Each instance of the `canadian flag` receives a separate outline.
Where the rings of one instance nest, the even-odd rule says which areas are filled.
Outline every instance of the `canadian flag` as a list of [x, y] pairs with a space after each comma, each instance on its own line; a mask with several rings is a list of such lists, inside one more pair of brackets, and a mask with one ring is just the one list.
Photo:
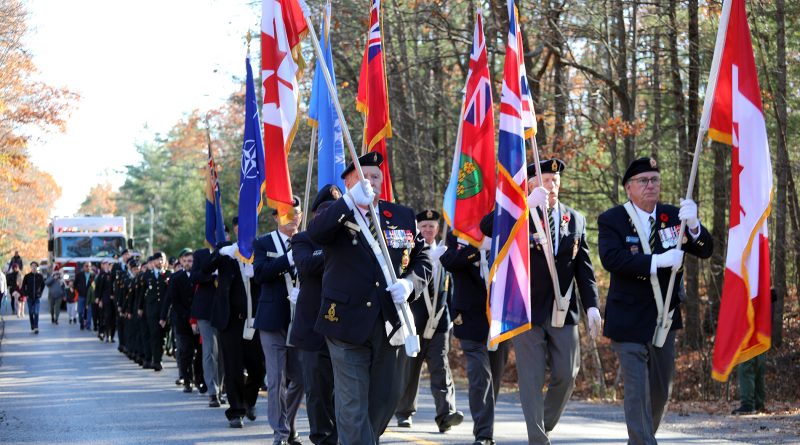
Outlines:
[[772, 175], [765, 119], [744, 0], [724, 0], [712, 70], [712, 80], [714, 76], [714, 65], [718, 68], [710, 113], [709, 138], [732, 146], [732, 175], [730, 221], [724, 283], [712, 362], [712, 376], [715, 380], [726, 381], [734, 366], [769, 350], [771, 342], [771, 317], [770, 264], [767, 221], [771, 209], [772, 189]]

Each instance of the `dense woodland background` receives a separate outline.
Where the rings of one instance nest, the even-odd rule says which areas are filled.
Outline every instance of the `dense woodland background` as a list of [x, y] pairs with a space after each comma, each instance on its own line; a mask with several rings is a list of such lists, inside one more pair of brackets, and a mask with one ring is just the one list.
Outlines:
[[[658, 158], [664, 179], [662, 201], [675, 203], [685, 193], [722, 2], [718, 1], [684, 0], [519, 0], [527, 73], [538, 117], [537, 142], [543, 156], [558, 156], [569, 165], [562, 178], [562, 200], [587, 215], [590, 247], [596, 255], [596, 215], [626, 198], [619, 182], [628, 162], [644, 154]], [[508, 22], [505, 1], [431, 0], [384, 0], [383, 27], [393, 137], [388, 144], [397, 201], [418, 209], [440, 206], [448, 178], [476, 9], [483, 13], [495, 105], [499, 103]], [[173, 253], [185, 246], [199, 247], [203, 241], [204, 168], [209, 140], [220, 169], [223, 209], [227, 220], [236, 213], [243, 111], [243, 85], [222, 108], [201, 111], [186, 103], [187, 114], [170, 131], [140, 145], [141, 163], [125, 167], [128, 179], [118, 191], [103, 183], [90, 190], [79, 213], [115, 213], [133, 218], [137, 249], [147, 251], [152, 247]], [[788, 370], [794, 376], [800, 369], [800, 307], [798, 303], [800, 210], [794, 175], [800, 171], [797, 157], [790, 149], [797, 140], [800, 99], [786, 90], [797, 90], [800, 79], [798, 28], [786, 27], [786, 17], [800, 16], [800, 1], [748, 0], [747, 5], [772, 154], [775, 191], [770, 223], [773, 281], [777, 296], [774, 313], [773, 351], [768, 352], [769, 399], [798, 400], [800, 389], [789, 379], [777, 378]], [[44, 250], [39, 230], [26, 230], [32, 222], [44, 228], [49, 208], [42, 207], [41, 218], [23, 220], [13, 212], [22, 203], [40, 203], [29, 196], [44, 186], [25, 177], [46, 177], [27, 162], [26, 129], [32, 125], [60, 129], [75, 94], [26, 82], [34, 68], [23, 48], [25, 13], [17, 0], [0, 0], [0, 182], [0, 257], [8, 256], [8, 250], [23, 243], [34, 257]], [[710, 357], [723, 277], [729, 206], [730, 148], [715, 142], [704, 147], [695, 194], [703, 223], [715, 235], [715, 255], [708, 261], [687, 260], [686, 271], [685, 329], [681, 336], [675, 398], [716, 400], [731, 397], [731, 387], [710, 380]], [[368, 21], [369, 1], [334, 1], [332, 37], [339, 93], [356, 145], [361, 141], [362, 120], [354, 104]], [[584, 344], [579, 393], [584, 396], [613, 397], [618, 380], [615, 359], [606, 340]], [[311, 132], [303, 119], [289, 157], [295, 194], [303, 194]], [[309, 96], [314, 59], [309, 42], [302, 46], [308, 66], [301, 81], [304, 108]], [[609, 278], [595, 256], [595, 265], [603, 302]], [[37, 100], [44, 102], [41, 115], [20, 113]], [[261, 215], [263, 232], [275, 226], [267, 212]], [[153, 246], [149, 246], [150, 206], [153, 210]], [[252, 2], [254, 17], [260, 13], [260, 3]], [[312, 6], [318, 13], [322, 2], [313, 0]], [[5, 26], [9, 18], [20, 27]], [[244, 61], [244, 35], [240, 50]]]

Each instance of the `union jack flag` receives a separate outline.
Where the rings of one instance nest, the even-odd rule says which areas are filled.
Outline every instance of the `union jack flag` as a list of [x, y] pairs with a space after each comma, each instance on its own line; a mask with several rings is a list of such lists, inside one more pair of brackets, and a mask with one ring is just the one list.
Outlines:
[[490, 322], [489, 343], [495, 345], [529, 329], [531, 322], [529, 264], [529, 209], [527, 203], [527, 181], [525, 143], [526, 116], [532, 117], [524, 105], [530, 98], [526, 93], [527, 82], [523, 82], [525, 74], [522, 62], [522, 47], [516, 10], [513, 0], [508, 0], [509, 30], [504, 66], [504, 75], [501, 98], [498, 156], [498, 175], [492, 241], [492, 266], [490, 270], [489, 308]]

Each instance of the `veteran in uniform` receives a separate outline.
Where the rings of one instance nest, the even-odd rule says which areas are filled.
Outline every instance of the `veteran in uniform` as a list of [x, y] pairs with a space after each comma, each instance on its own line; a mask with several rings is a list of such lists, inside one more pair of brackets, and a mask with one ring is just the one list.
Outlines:
[[273, 217], [279, 228], [253, 241], [253, 257], [254, 279], [261, 289], [254, 325], [258, 329], [266, 365], [268, 396], [267, 403], [268, 419], [274, 434], [273, 441], [275, 445], [286, 443], [293, 445], [298, 443], [295, 427], [295, 419], [303, 394], [302, 371], [299, 364], [297, 352], [294, 348], [287, 346], [287, 336], [291, 318], [289, 294], [295, 287], [296, 273], [291, 243], [303, 217], [299, 198], [295, 196], [293, 200], [294, 216], [282, 225], [277, 210], [273, 210]]
[[448, 359], [450, 322], [447, 303], [449, 284], [449, 278], [438, 260], [447, 249], [443, 242], [438, 245], [436, 238], [439, 232], [439, 224], [440, 214], [433, 210], [425, 210], [416, 215], [417, 227], [425, 240], [425, 245], [429, 247], [433, 271], [433, 278], [421, 297], [411, 303], [411, 309], [414, 315], [417, 332], [421, 339], [421, 351], [417, 357], [409, 358], [409, 379], [395, 414], [398, 427], [412, 427], [412, 416], [416, 413], [418, 389], [423, 360], [427, 365], [430, 376], [430, 389], [434, 399], [436, 410], [435, 420], [440, 432], [446, 432], [463, 421], [463, 413], [456, 410], [454, 385]]
[[[427, 285], [431, 275], [431, 265], [424, 239], [416, 231], [414, 213], [410, 208], [379, 200], [373, 190], [381, 190], [383, 177], [379, 167], [383, 160], [379, 153], [371, 152], [359, 158], [365, 178], [361, 182], [352, 163], [341, 174], [348, 189], [347, 193], [314, 218], [307, 229], [311, 240], [323, 246], [325, 258], [321, 307], [315, 330], [326, 337], [335, 377], [336, 418], [340, 443], [344, 445], [377, 443], [393, 415], [406, 379], [406, 357], [403, 349], [402, 324], [395, 305], [415, 299]], [[376, 236], [385, 236], [392, 264], [399, 280], [393, 284], [387, 282], [388, 270], [383, 270], [383, 257], [375, 253]], [[379, 217], [379, 227], [374, 226], [368, 210], [370, 202], [376, 206]]]
[[[322, 246], [315, 243], [310, 239], [307, 231], [296, 233], [292, 238], [292, 249], [300, 283], [299, 292], [289, 296], [295, 300], [296, 309], [289, 340], [298, 352], [303, 375], [303, 380], [306, 398], [306, 408], [309, 424], [309, 439], [316, 445], [336, 445], [338, 441], [335, 416], [334, 391], [334, 378], [330, 355], [325, 339], [322, 335], [314, 331], [314, 326], [320, 310], [323, 274], [325, 266], [325, 259]], [[321, 189], [311, 206], [311, 211], [315, 214], [322, 211], [342, 196], [338, 186], [328, 184]]]
[[447, 249], [440, 258], [441, 265], [451, 274], [453, 289], [450, 305], [450, 312], [453, 323], [453, 335], [459, 340], [466, 359], [466, 369], [468, 381], [468, 400], [473, 423], [474, 445], [494, 445], [494, 411], [503, 373], [509, 352], [509, 342], [501, 342], [495, 351], [490, 351], [487, 346], [489, 331], [489, 323], [486, 310], [487, 304], [487, 294], [486, 281], [488, 274], [488, 264], [481, 265], [485, 253], [449, 232], [446, 238]]
[[149, 347], [150, 351], [150, 367], [145, 363], [144, 369], [153, 369], [157, 372], [162, 370], [162, 366], [161, 362], [163, 354], [164, 338], [164, 331], [159, 322], [161, 314], [161, 304], [166, 292], [170, 273], [164, 269], [164, 263], [165, 255], [161, 252], [157, 252], [151, 257], [152, 263], [152, 268], [144, 277], [143, 284], [144, 292], [140, 307], [144, 307], [144, 315], [146, 319], [149, 342], [145, 347]]
[[[530, 227], [530, 287], [532, 328], [512, 338], [519, 368], [526, 371], [518, 374], [521, 399], [530, 444], [550, 444], [549, 433], [554, 429], [572, 394], [580, 365], [580, 345], [577, 325], [580, 320], [578, 298], [588, 318], [589, 332], [593, 339], [599, 334], [602, 322], [599, 310], [598, 290], [586, 240], [586, 217], [559, 201], [561, 174], [565, 168], [565, 163], [559, 159], [540, 160], [543, 186], [538, 187], [536, 164], [527, 166], [529, 196], [527, 200], [531, 211], [531, 218], [539, 217], [541, 231], [531, 219]], [[561, 296], [568, 298], [569, 306], [562, 326], [554, 326], [552, 318], [556, 295], [544, 252], [548, 243], [553, 246], [555, 265]], [[491, 215], [482, 222], [485, 234], [491, 235]], [[542, 390], [544, 386], [546, 368], [551, 371], [545, 395]], [[548, 241], [544, 224], [549, 224], [551, 237]]]
[[[626, 171], [622, 181], [630, 202], [612, 208], [598, 217], [599, 235], [598, 242], [601, 262], [610, 273], [610, 285], [605, 310], [605, 323], [603, 334], [612, 341], [612, 347], [618, 355], [624, 383], [624, 410], [630, 444], [657, 444], [655, 436], [669, 398], [674, 370], [675, 348], [675, 331], [682, 327], [679, 291], [682, 281], [683, 252], [702, 258], [710, 258], [713, 250], [712, 236], [699, 222], [695, 201], [682, 200], [679, 208], [659, 202], [661, 178], [656, 160], [644, 157], [633, 161]], [[659, 313], [665, 317], [671, 317], [671, 328], [662, 347], [653, 344]], [[669, 308], [663, 308], [672, 269], [678, 270]], [[686, 220], [687, 230], [683, 240], [678, 239], [681, 220]], [[680, 241], [683, 250], [676, 249]]]

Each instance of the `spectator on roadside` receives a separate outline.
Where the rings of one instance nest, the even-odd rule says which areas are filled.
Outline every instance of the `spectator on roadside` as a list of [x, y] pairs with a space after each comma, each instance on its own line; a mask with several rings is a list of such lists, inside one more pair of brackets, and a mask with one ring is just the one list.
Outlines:
[[31, 328], [34, 334], [38, 334], [40, 300], [45, 286], [45, 279], [39, 271], [39, 264], [34, 261], [30, 263], [31, 271], [23, 277], [22, 291], [28, 306], [29, 316]]
[[[3, 308], [6, 304], [6, 296], [8, 293], [8, 288], [5, 275], [1, 270], [0, 273], [0, 314]], [[9, 306], [10, 309], [10, 303]]]
[[17, 309], [21, 295], [20, 289], [23, 276], [19, 269], [21, 269], [19, 265], [14, 263], [10, 265], [11, 271], [6, 276], [6, 281], [10, 298], [11, 308], [12, 314], [16, 312], [20, 318], [19, 312]]
[[82, 271], [75, 274], [74, 288], [78, 295], [78, 318], [81, 330], [87, 329], [91, 329], [92, 323], [91, 300], [88, 300], [89, 292], [93, 286], [95, 276], [92, 272], [90, 262], [83, 262]]
[[66, 287], [62, 277], [62, 273], [58, 270], [54, 270], [49, 276], [45, 282], [45, 285], [48, 289], [48, 297], [50, 306], [51, 324], [58, 324], [62, 301], [63, 301], [66, 293]]
[[68, 324], [78, 323], [78, 296], [77, 292], [74, 287], [73, 283], [74, 277], [65, 277], [64, 281], [66, 290], [66, 296], [65, 296], [68, 315]]

